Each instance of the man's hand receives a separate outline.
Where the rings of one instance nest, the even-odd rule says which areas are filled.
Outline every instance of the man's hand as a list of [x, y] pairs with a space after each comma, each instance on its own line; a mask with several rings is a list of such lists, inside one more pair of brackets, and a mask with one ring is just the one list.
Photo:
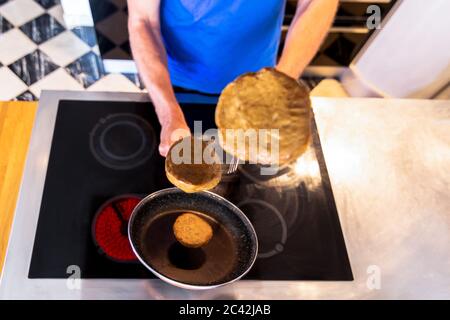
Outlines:
[[167, 121], [167, 123], [162, 124], [160, 139], [159, 151], [162, 156], [166, 156], [172, 144], [180, 139], [190, 135], [190, 130], [185, 121], [184, 118], [174, 117]]

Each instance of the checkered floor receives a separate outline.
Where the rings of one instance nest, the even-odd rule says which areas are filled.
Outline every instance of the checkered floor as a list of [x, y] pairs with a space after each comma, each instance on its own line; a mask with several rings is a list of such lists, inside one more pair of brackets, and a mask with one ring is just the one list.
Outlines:
[[99, 45], [100, 53], [104, 59], [131, 59], [131, 52], [128, 31], [126, 27], [128, 18], [127, 1], [125, 0], [90, 0], [92, 15], [96, 30], [96, 34]]
[[136, 74], [108, 74], [104, 70], [95, 33], [92, 27], [78, 27], [69, 31], [65, 26], [62, 13], [62, 8], [58, 0], [0, 0], [0, 100], [34, 100], [38, 99], [42, 90], [49, 89], [140, 92], [143, 88]]

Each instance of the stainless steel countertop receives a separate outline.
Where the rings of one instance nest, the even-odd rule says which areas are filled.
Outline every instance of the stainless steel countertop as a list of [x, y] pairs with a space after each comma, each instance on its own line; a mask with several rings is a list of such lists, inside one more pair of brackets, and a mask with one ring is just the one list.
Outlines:
[[[41, 99], [29, 151], [0, 287], [0, 298], [117, 299], [212, 299], [216, 298], [253, 299], [398, 299], [427, 298], [450, 299], [450, 101], [331, 98], [313, 98], [313, 106], [324, 154], [355, 279], [351, 282], [287, 281], [239, 281], [231, 285], [207, 291], [190, 291], [173, 287], [158, 280], [82, 280], [80, 289], [70, 289], [65, 279], [28, 279], [27, 276], [43, 188], [56, 113], [57, 98], [63, 93], [46, 92]], [[146, 94], [94, 93], [63, 92], [65, 99], [107, 100], [147, 100]], [[180, 100], [194, 102], [204, 98], [193, 95], [183, 95]]]

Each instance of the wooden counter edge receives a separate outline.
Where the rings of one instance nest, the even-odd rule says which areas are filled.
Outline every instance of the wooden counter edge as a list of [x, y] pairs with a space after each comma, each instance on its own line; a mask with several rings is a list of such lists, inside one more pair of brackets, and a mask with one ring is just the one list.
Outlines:
[[30, 140], [31, 133], [37, 109], [37, 102], [0, 102], [0, 148], [2, 156], [0, 158], [0, 260], [0, 273], [3, 268], [12, 223], [14, 216], [19, 189], [21, 184], [24, 166]]

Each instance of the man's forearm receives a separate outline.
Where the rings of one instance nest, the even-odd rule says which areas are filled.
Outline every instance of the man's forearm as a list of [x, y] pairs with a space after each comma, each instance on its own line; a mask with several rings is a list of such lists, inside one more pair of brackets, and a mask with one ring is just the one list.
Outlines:
[[166, 54], [159, 29], [159, 26], [152, 26], [150, 22], [145, 21], [129, 22], [130, 42], [134, 59], [138, 67], [142, 79], [148, 90], [154, 104], [156, 112], [161, 123], [164, 124], [175, 119], [183, 119], [183, 114], [176, 100], [172, 87], [169, 74], [167, 68], [167, 61]]
[[277, 65], [277, 69], [295, 78], [298, 78], [317, 52], [333, 21], [338, 4], [338, 0], [299, 0], [295, 17], [289, 29], [283, 51], [280, 59]]

